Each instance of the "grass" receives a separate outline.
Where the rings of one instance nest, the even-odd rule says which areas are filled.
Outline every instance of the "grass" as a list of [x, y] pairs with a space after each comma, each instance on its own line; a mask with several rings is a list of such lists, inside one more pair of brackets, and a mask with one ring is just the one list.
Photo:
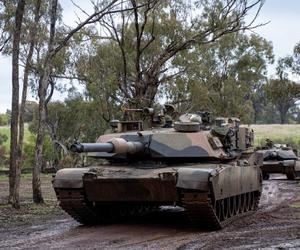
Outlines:
[[[32, 174], [30, 173], [24, 173], [21, 175], [21, 179], [27, 180], [31, 180], [32, 178]], [[8, 181], [9, 178], [8, 175], [0, 175], [0, 182], [3, 181]], [[52, 174], [42, 174], [42, 176], [49, 176], [49, 178], [52, 178]]]
[[268, 138], [272, 140], [276, 143], [280, 143], [289, 144], [300, 151], [300, 124], [297, 125], [293, 124], [280, 125], [278, 124], [272, 124], [268, 125], [251, 125], [250, 127], [254, 130], [255, 134], [255, 146], [261, 146], [265, 144], [265, 140]]
[[5, 147], [6, 151], [9, 149], [10, 139], [10, 127], [8, 126], [0, 126], [0, 134], [6, 135], [8, 138], [9, 139], [5, 142], [4, 142], [3, 146]]
[[59, 208], [58, 204], [51, 181], [52, 179], [52, 174], [41, 174], [41, 186], [45, 204], [34, 204], [32, 201], [32, 174], [22, 174], [21, 179], [20, 196], [21, 208], [17, 210], [12, 209], [11, 205], [7, 204], [8, 196], [8, 176], [0, 176], [0, 230], [7, 228], [12, 228], [24, 225], [41, 224], [45, 221], [48, 221], [54, 218], [65, 217], [63, 211]]
[[[5, 134], [8, 138], [8, 140], [2, 145], [5, 147], [6, 151], [9, 151], [10, 143], [10, 126], [0, 126], [0, 134]], [[31, 133], [28, 128], [28, 124], [25, 124], [24, 129], [24, 142], [27, 142], [31, 134]]]

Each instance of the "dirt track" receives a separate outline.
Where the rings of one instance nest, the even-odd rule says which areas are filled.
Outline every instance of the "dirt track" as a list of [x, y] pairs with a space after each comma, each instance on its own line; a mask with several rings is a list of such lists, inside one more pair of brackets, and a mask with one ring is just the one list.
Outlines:
[[11, 228], [0, 229], [0, 247], [12, 249], [83, 249], [139, 249], [143, 248], [150, 249], [255, 249], [300, 249], [300, 181], [286, 181], [283, 176], [273, 176], [273, 180], [265, 181], [263, 193], [258, 212], [233, 223], [221, 231], [212, 232], [190, 227], [184, 218], [182, 211], [168, 208], [133, 221], [110, 225], [91, 227], [81, 226], [66, 215], [58, 215], [48, 216], [41, 222], [34, 221], [34, 223], [16, 226]]

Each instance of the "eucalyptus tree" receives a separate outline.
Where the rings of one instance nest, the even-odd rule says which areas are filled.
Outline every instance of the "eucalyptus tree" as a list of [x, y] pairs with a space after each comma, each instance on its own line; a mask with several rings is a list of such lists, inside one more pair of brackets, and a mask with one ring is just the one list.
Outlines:
[[267, 96], [270, 101], [276, 108], [280, 115], [280, 120], [281, 124], [285, 124], [287, 121], [287, 115], [290, 109], [294, 107], [295, 107], [296, 103], [300, 98], [300, 85], [292, 81], [287, 78], [279, 78], [275, 79], [270, 79], [268, 83], [268, 84], [265, 85], [265, 90], [267, 94]]
[[12, 97], [12, 104], [11, 127], [11, 132], [10, 155], [10, 167], [9, 190], [9, 200], [14, 208], [19, 208], [20, 206], [19, 196], [20, 178], [20, 166], [18, 162], [18, 157], [16, 157], [18, 154], [18, 130], [19, 108], [19, 58], [21, 30], [22, 22], [24, 13], [25, 5], [25, 0], [20, 0], [17, 5], [15, 16], [14, 26], [12, 34]]
[[[11, 174], [10, 183], [18, 183], [15, 185], [19, 186], [20, 174], [20, 170], [23, 158], [22, 153], [24, 133], [24, 117], [29, 81], [33, 80], [38, 77], [39, 74], [37, 68], [45, 43], [47, 37], [44, 32], [48, 21], [48, 10], [49, 6], [47, 1], [39, 0], [28, 0], [23, 10], [23, 15], [22, 19], [18, 24], [14, 13], [18, 13], [18, 9], [22, 1], [1, 1], [0, 5], [1, 7], [0, 22], [1, 34], [0, 41], [2, 42], [1, 47], [1, 53], [6, 56], [12, 55], [13, 61], [13, 93], [12, 97], [14, 104], [12, 111], [12, 119], [13, 125], [11, 129], [11, 136], [14, 138], [11, 141], [13, 145], [11, 149], [11, 162], [16, 162], [16, 164], [11, 164], [10, 168], [12, 169], [17, 168], [17, 174]], [[16, 83], [16, 74], [19, 79], [19, 68], [24, 66], [21, 103], [19, 106], [19, 87]], [[15, 34], [17, 24], [19, 25], [19, 39]], [[9, 201], [12, 196], [11, 188], [10, 189]], [[18, 54], [18, 60], [13, 60], [16, 58], [16, 54]], [[13, 126], [19, 126], [19, 129], [18, 129]], [[16, 42], [15, 36], [18, 38]]]
[[271, 78], [264, 88], [268, 101], [270, 102], [279, 114], [280, 118], [280, 122], [283, 124], [287, 122], [288, 113], [296, 108], [296, 102], [300, 100], [300, 84], [297, 80], [300, 74], [300, 43], [297, 43], [294, 48], [293, 54], [283, 57], [278, 59], [277, 63], [276, 72], [276, 78]]
[[[192, 53], [197, 47], [203, 48], [216, 42], [225, 35], [244, 30], [255, 28], [254, 21], [263, 4], [263, 1], [253, 1], [235, 0], [225, 1], [221, 0], [207, 1], [191, 1], [188, 5], [186, 1], [151, 1], [144, 0], [145, 6], [137, 9], [135, 0], [130, 1], [123, 1], [122, 8], [133, 8], [133, 11], [122, 12], [117, 15], [106, 15], [100, 22], [101, 28], [99, 36], [106, 37], [106, 41], [94, 41], [88, 53], [84, 54], [78, 59], [77, 72], [86, 86], [87, 91], [92, 98], [98, 98], [101, 105], [107, 100], [111, 103], [122, 104], [132, 107], [153, 106], [155, 100], [161, 93], [166, 85], [187, 70], [183, 62], [180, 66], [175, 62], [188, 53]], [[254, 19], [247, 23], [245, 17], [251, 10], [254, 15]]]
[[[169, 98], [172, 102], [179, 103], [182, 110], [191, 110], [208, 109], [212, 111], [217, 115], [233, 115], [241, 117], [246, 122], [252, 122], [257, 103], [257, 95], [261, 93], [261, 86], [267, 81], [267, 64], [273, 62], [273, 56], [271, 44], [263, 38], [256, 35], [248, 35], [243, 32], [236, 32], [238, 33], [227, 34], [214, 43], [206, 46], [198, 46], [189, 56], [187, 71], [176, 79], [173, 83], [169, 85]], [[177, 61], [180, 65], [186, 64], [186, 60], [182, 59]]]

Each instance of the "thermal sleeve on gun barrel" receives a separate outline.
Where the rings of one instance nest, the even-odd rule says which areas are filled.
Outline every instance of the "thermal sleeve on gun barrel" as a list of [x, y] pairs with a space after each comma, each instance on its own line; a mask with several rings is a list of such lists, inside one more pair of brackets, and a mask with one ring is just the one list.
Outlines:
[[70, 150], [73, 152], [77, 153], [88, 152], [105, 152], [110, 153], [114, 151], [114, 146], [113, 144], [108, 142], [109, 143], [75, 143], [70, 146]]

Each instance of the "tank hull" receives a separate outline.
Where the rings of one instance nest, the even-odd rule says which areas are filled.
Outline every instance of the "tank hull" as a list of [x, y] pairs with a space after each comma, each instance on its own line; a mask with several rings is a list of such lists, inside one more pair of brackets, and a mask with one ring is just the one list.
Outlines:
[[268, 179], [269, 178], [269, 174], [275, 173], [279, 173], [284, 174], [286, 175], [288, 179], [292, 180], [298, 177], [300, 177], [300, 161], [292, 149], [270, 148], [271, 149], [259, 150], [256, 152], [263, 154], [263, 164], [261, 164], [261, 168], [264, 179]]
[[136, 214], [164, 205], [174, 205], [184, 207], [187, 215], [192, 222], [200, 226], [205, 226], [218, 229], [234, 219], [256, 210], [261, 192], [262, 181], [260, 168], [256, 166], [239, 166], [233, 164], [190, 164], [155, 167], [135, 166], [121, 166], [115, 165], [75, 169], [63, 169], [58, 171], [53, 181], [53, 185], [62, 208], [74, 218], [84, 224], [91, 224], [111, 221], [113, 217], [119, 217]]
[[283, 162], [277, 161], [264, 161], [263, 165], [261, 167], [261, 171], [262, 169], [263, 176], [269, 176], [269, 174], [275, 173], [279, 173], [284, 174], [286, 175], [288, 179], [293, 180], [298, 177], [300, 177], [300, 162], [298, 159], [297, 161], [293, 161], [293, 163], [291, 164], [289, 163], [287, 164]]

